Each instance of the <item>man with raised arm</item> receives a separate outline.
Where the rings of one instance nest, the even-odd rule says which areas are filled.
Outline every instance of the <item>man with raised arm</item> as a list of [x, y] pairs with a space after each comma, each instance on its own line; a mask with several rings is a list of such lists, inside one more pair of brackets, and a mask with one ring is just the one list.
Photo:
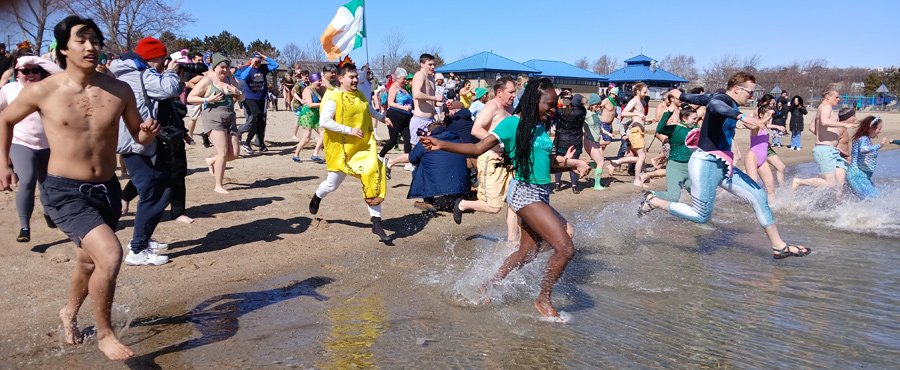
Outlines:
[[[461, 223], [462, 211], [474, 211], [494, 214], [499, 213], [506, 204], [506, 195], [511, 173], [510, 169], [502, 164], [502, 155], [503, 149], [498, 145], [477, 158], [476, 166], [478, 175], [477, 200], [473, 201], [458, 199], [453, 209], [454, 215], [454, 220], [457, 224]], [[476, 118], [472, 130], [472, 135], [481, 140], [488, 136], [498, 123], [512, 114], [514, 101], [516, 93], [516, 85], [514, 80], [507, 76], [496, 80], [493, 86], [495, 97], [486, 103], [484, 107]], [[508, 210], [507, 215], [507, 243], [517, 243], [519, 239], [519, 233], [518, 218], [514, 211]]]
[[[92, 20], [70, 15], [55, 26], [54, 34], [59, 46], [55, 53], [64, 72], [27, 86], [21, 93], [0, 115], [0, 163], [8, 164], [13, 126], [31, 113], [40, 112], [51, 150], [47, 177], [41, 186], [41, 199], [47, 213], [63, 232], [79, 247], [76, 251], [76, 262], [66, 306], [59, 311], [67, 344], [81, 343], [81, 333], [76, 324], [77, 312], [89, 294], [96, 325], [99, 349], [111, 360], [121, 360], [134, 356], [133, 351], [118, 340], [112, 329], [110, 315], [117, 275], [122, 261], [123, 250], [114, 232], [120, 216], [121, 189], [115, 175], [119, 120], [123, 119], [131, 135], [141, 144], [151, 144], [160, 128], [154, 120], [142, 121], [131, 88], [125, 83], [96, 71], [103, 43], [102, 32]], [[16, 183], [15, 174], [6, 166], [0, 166], [0, 190], [10, 190]]]

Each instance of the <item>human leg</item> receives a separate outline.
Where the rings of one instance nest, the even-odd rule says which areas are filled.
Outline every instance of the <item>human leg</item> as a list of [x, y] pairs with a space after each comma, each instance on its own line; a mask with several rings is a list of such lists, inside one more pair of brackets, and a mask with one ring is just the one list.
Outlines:
[[553, 254], [548, 261], [544, 277], [541, 282], [541, 289], [538, 297], [534, 305], [543, 317], [556, 317], [560, 315], [553, 306], [551, 300], [552, 291], [561, 276], [567, 265], [574, 255], [574, 245], [567, 231], [565, 220], [548, 204], [541, 202], [537, 202], [529, 205], [519, 210], [518, 214], [526, 228], [526, 232], [522, 234], [522, 244], [525, 244], [526, 234], [527, 232], [529, 238], [536, 241], [541, 240], [547, 242], [553, 250]]
[[185, 215], [186, 205], [186, 189], [185, 180], [187, 173], [187, 159], [183, 141], [174, 145], [174, 156], [173, 161], [170, 165], [171, 169], [171, 176], [170, 185], [171, 189], [170, 210], [170, 214], [172, 218], [180, 222], [189, 223], [194, 221]]
[[771, 156], [767, 157], [767, 162], [771, 165], [774, 170], [777, 180], [778, 186], [782, 186], [784, 182], [784, 175], [786, 166], [780, 158], [776, 154]]
[[226, 165], [229, 147], [228, 141], [230, 138], [227, 132], [219, 130], [212, 130], [209, 134], [211, 140], [216, 151], [215, 156], [205, 159], [215, 180], [214, 187], [214, 191], [221, 194], [228, 194], [229, 192], [225, 190], [223, 185], [224, 179], [224, 173]]
[[[43, 177], [46, 177], [46, 165], [41, 166], [40, 161], [42, 156], [40, 154], [41, 150], [36, 150], [17, 144], [12, 144], [10, 148], [9, 154], [15, 173], [18, 178], [18, 185], [15, 202], [20, 224], [20, 229], [24, 231], [29, 231], [28, 240], [19, 240], [25, 242], [30, 241], [30, 219], [33, 213], [34, 207], [34, 199], [35, 191], [38, 181], [43, 166]], [[49, 149], [44, 149], [47, 153], [49, 153]]]
[[321, 182], [313, 196], [309, 206], [310, 213], [315, 215], [318, 211], [321, 200], [329, 194], [337, 189], [346, 177], [346, 173], [334, 171], [329, 171], [325, 180]]
[[311, 138], [312, 130], [308, 128], [303, 128], [301, 135], [300, 140], [296, 146], [293, 156], [294, 161], [300, 162], [300, 154], [304, 148]]
[[112, 229], [105, 225], [100, 225], [86, 235], [82, 242], [80, 252], [78, 265], [73, 276], [70, 295], [64, 312], [77, 315], [77, 311], [84, 299], [84, 291], [91, 297], [91, 304], [97, 332], [98, 347], [110, 360], [122, 360], [133, 356], [134, 352], [128, 347], [119, 341], [113, 330], [111, 322], [111, 307], [114, 300], [116, 280], [122, 262], [122, 249]]
[[691, 195], [692, 201], [690, 205], [678, 202], [671, 202], [658, 198], [654, 198], [649, 201], [650, 207], [658, 209], [667, 209], [669, 213], [677, 217], [701, 224], [708, 222], [711, 217], [715, 201], [716, 190], [725, 176], [726, 166], [723, 162], [711, 154], [699, 152], [695, 152], [691, 157], [687, 165], [691, 186]]
[[654, 195], [664, 200], [672, 202], [677, 202], [680, 198], [682, 189], [689, 180], [688, 172], [687, 170], [688, 164], [686, 163], [669, 160], [665, 170], [666, 172], [666, 191], [662, 192], [654, 192]]
[[156, 163], [149, 157], [137, 154], [125, 154], [124, 158], [132, 176], [131, 180], [139, 192], [139, 199], [135, 216], [133, 237], [131, 243], [131, 253], [138, 254], [148, 247], [152, 236], [159, 222], [171, 196], [170, 181], [170, 170], [158, 157]]

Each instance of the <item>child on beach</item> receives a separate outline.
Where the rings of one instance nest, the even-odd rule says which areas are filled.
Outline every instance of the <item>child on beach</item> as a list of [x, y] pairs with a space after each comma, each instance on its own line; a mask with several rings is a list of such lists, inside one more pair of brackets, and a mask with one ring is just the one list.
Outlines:
[[876, 139], [882, 130], [882, 121], [880, 117], [872, 116], [868, 116], [859, 123], [861, 124], [853, 136], [851, 162], [847, 174], [847, 182], [851, 189], [859, 198], [864, 199], [877, 197], [879, 192], [872, 182], [871, 179], [875, 169], [877, 161], [878, 151], [888, 142], [887, 138], [882, 138], [881, 144], [873, 144], [873, 139]]

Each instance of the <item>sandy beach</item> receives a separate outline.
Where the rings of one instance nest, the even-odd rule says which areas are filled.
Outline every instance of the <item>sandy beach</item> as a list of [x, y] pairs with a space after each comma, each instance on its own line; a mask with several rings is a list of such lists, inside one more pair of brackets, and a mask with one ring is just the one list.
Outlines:
[[[213, 180], [202, 160], [214, 151], [201, 145], [188, 146], [187, 215], [196, 219], [193, 224], [178, 223], [165, 216], [153, 238], [170, 245], [168, 264], [158, 267], [122, 266], [114, 310], [114, 324], [139, 323], [162, 317], [178, 317], [211, 297], [253, 289], [261, 283], [285, 276], [328, 277], [330, 283], [314, 285], [317, 293], [327, 296], [370, 284], [386, 284], [388, 293], [402, 291], [403, 287], [394, 285], [419, 266], [421, 257], [441, 252], [448, 237], [457, 241], [456, 248], [463, 249], [481, 239], [501, 238], [505, 234], [502, 215], [465, 214], [462, 226], [454, 224], [450, 214], [443, 212], [431, 218], [412, 206], [416, 199], [406, 199], [411, 174], [395, 166], [383, 210], [385, 227], [394, 238], [394, 246], [383, 246], [371, 232], [359, 182], [349, 177], [338, 191], [325, 198], [317, 216], [309, 215], [307, 208], [312, 194], [326, 174], [325, 166], [308, 161], [297, 164], [289, 159], [295, 143], [291, 138], [297, 117], [291, 112], [270, 110], [268, 122], [269, 151], [230, 162], [226, 174], [227, 196], [213, 192]], [[0, 198], [0, 257], [5, 265], [0, 270], [0, 307], [4, 311], [0, 325], [0, 358], [6, 366], [52, 368], [97, 366], [114, 369], [125, 365], [104, 362], [94, 340], [75, 347], [62, 345], [58, 311], [64, 304], [73, 265], [74, 246], [60, 231], [49, 229], [42, 220], [43, 209], [38, 205], [32, 218], [32, 242], [15, 243], [18, 226], [13, 193], [1, 193]], [[563, 214], [585, 208], [585, 203], [597, 208], [614, 200], [637, 198], [641, 190], [631, 184], [632, 177], [619, 174], [604, 192], [587, 189], [577, 195], [566, 189], [553, 195], [552, 202]], [[124, 341], [142, 355], [197, 335], [190, 325], [171, 325], [159, 330], [138, 330], [124, 336]], [[775, 149], [788, 166], [812, 161], [813, 134], [803, 134], [803, 150]], [[157, 355], [152, 361], [164, 368], [193, 368], [175, 350]], [[883, 135], [891, 139], [900, 139], [900, 113], [879, 113], [885, 121]], [[253, 344], [232, 333], [216, 343], [223, 353]], [[123, 246], [130, 241], [135, 203], [116, 232]], [[89, 306], [85, 305], [78, 320], [84, 328], [93, 325]], [[745, 151], [749, 143], [747, 131], [740, 130], [737, 142]], [[664, 178], [650, 183], [651, 190], [665, 187]], [[311, 322], [328, 321], [323, 315], [312, 315], [305, 319]], [[607, 158], [615, 153], [619, 143], [612, 143], [605, 152]], [[812, 124], [815, 111], [806, 116], [806, 129]], [[653, 156], [660, 151], [659, 142], [650, 149]], [[888, 144], [885, 150], [900, 149], [900, 145]], [[301, 157], [307, 159], [312, 152], [308, 148]], [[859, 112], [858, 120], [869, 113]], [[313, 343], [321, 338], [305, 338]]]

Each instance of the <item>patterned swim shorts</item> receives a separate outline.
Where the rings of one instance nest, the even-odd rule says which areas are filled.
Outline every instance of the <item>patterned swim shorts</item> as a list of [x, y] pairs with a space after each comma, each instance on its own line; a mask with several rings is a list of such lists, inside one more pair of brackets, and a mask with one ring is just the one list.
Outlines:
[[507, 196], [507, 201], [509, 208], [516, 212], [525, 207], [533, 203], [542, 202], [549, 205], [549, 200], [552, 184], [542, 184], [542, 185], [526, 183], [511, 179]]

